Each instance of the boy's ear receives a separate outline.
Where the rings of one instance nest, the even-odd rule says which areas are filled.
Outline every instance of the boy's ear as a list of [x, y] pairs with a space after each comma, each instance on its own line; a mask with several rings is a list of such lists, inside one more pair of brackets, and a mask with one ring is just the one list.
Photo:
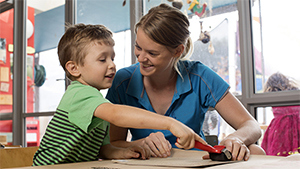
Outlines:
[[81, 73], [80, 72], [77, 65], [74, 61], [68, 61], [65, 66], [67, 70], [71, 75], [75, 77], [79, 77]]
[[181, 55], [184, 51], [184, 46], [185, 45], [181, 44], [175, 49], [175, 57], [180, 57]]

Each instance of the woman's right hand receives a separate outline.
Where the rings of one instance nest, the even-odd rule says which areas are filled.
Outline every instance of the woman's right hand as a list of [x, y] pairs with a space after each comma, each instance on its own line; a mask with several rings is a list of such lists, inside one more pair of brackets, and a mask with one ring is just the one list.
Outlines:
[[165, 158], [170, 156], [171, 154], [171, 149], [172, 147], [169, 141], [167, 140], [162, 132], [155, 132], [157, 133], [152, 133], [147, 137], [139, 141], [139, 145], [143, 147], [148, 152], [150, 152], [150, 155], [153, 157], [158, 157]]

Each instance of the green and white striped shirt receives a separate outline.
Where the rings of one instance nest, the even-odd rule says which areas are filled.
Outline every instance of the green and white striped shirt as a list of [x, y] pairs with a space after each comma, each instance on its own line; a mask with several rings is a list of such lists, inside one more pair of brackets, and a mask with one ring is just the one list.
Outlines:
[[46, 165], [62, 163], [67, 163], [98, 160], [98, 156], [101, 146], [104, 145], [109, 144], [109, 122], [103, 120], [94, 116], [93, 115], [95, 110], [100, 104], [108, 102], [101, 94], [98, 90], [90, 86], [83, 85], [75, 80], [68, 88], [61, 101], [54, 116], [48, 125], [38, 150], [34, 156], [33, 161], [33, 166], [42, 165]]

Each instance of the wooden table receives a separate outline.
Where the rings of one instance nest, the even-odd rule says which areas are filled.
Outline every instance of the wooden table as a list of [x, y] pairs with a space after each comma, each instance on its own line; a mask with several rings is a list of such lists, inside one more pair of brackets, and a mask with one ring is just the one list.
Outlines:
[[[174, 168], [176, 167], [171, 165], [183, 165], [181, 167], [177, 166], [176, 169], [188, 168], [188, 166], [193, 166], [195, 169], [195, 165], [202, 168], [221, 169], [221, 168], [240, 169], [251, 169], [256, 168], [269, 169], [280, 169], [284, 168], [293, 169], [299, 169], [300, 165], [300, 154], [297, 154], [286, 157], [265, 156], [261, 155], [252, 155], [248, 161], [230, 162], [228, 163], [216, 162], [209, 160], [203, 160], [202, 156], [208, 153], [207, 152], [201, 151], [185, 150], [177, 149], [173, 149], [171, 157], [165, 158], [152, 158], [148, 160], [109, 160], [86, 162], [74, 163], [43, 166], [31, 167], [24, 167], [20, 169], [30, 169], [28, 168], [37, 169], [55, 169], [59, 168], [68, 169], [142, 169], [159, 169]], [[122, 164], [124, 163], [132, 163], [130, 164]], [[170, 165], [172, 166], [165, 166]]]

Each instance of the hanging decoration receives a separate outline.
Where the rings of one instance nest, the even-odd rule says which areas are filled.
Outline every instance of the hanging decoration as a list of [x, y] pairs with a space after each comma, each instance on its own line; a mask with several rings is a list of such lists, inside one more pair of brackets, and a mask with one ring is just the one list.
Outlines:
[[[123, 0], [122, 6], [125, 6], [126, 4], [126, 0]], [[150, 0], [147, 1], [149, 2]]]
[[215, 50], [214, 49], [211, 39], [210, 33], [208, 31], [204, 31], [203, 33], [203, 27], [202, 25], [203, 21], [199, 21], [200, 23], [200, 35], [198, 40], [203, 42], [205, 44], [209, 42], [208, 50], [211, 55], [213, 54]]
[[34, 80], [35, 86], [40, 87], [43, 85], [46, 79], [46, 71], [44, 67], [45, 66], [39, 65], [35, 65], [34, 68]]
[[204, 31], [203, 33], [203, 26], [202, 25], [203, 21], [200, 21], [200, 35], [198, 40], [202, 41], [204, 43], [208, 43], [210, 40], [210, 35], [208, 31]]
[[212, 41], [208, 42], [210, 43], [208, 47], [208, 50], [211, 55], [213, 55], [213, 54], [215, 51], [214, 47], [212, 43]]
[[192, 0], [194, 1], [188, 0], [187, 3], [191, 5], [189, 6], [188, 10], [189, 10], [197, 15], [197, 16], [202, 17], [205, 12], [207, 5], [206, 1], [202, 6], [199, 1], [200, 0]]
[[169, 0], [167, 1], [172, 2], [172, 6], [178, 9], [181, 9], [183, 5], [183, 4], [182, 0]]

